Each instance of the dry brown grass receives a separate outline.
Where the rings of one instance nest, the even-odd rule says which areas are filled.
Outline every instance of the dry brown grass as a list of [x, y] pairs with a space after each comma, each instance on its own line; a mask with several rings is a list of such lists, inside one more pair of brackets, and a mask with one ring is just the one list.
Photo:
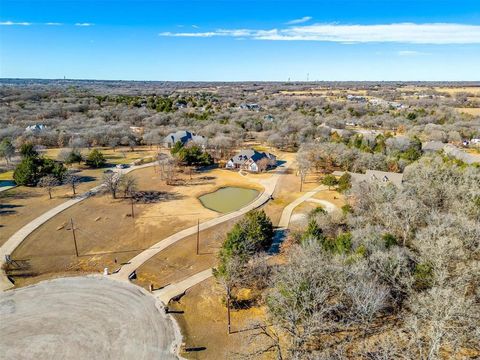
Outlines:
[[474, 116], [480, 116], [480, 108], [454, 108], [458, 111], [462, 113], [468, 114]]
[[[157, 242], [178, 231], [196, 224], [198, 219], [203, 221], [219, 216], [219, 214], [203, 207], [197, 198], [202, 193], [213, 191], [222, 186], [240, 186], [263, 189], [258, 183], [259, 177], [272, 176], [268, 174], [242, 176], [235, 172], [219, 169], [193, 175], [191, 181], [188, 175], [182, 175], [185, 184], [176, 186], [166, 186], [153, 166], [131, 172], [138, 180], [140, 190], [150, 190], [168, 193], [168, 200], [152, 204], [138, 204], [134, 205], [135, 219], [130, 218], [131, 205], [129, 200], [119, 199], [114, 200], [108, 195], [98, 195], [75, 205], [54, 217], [28, 236], [13, 254], [13, 258], [26, 260], [24, 270], [12, 273], [18, 275], [17, 285], [22, 285], [23, 279], [49, 273], [77, 271], [102, 271], [104, 267], [115, 268], [119, 263], [127, 261], [138, 253]], [[72, 236], [68, 223], [72, 217], [75, 223], [77, 240], [81, 256], [75, 259]], [[39, 207], [37, 216], [45, 209]]]

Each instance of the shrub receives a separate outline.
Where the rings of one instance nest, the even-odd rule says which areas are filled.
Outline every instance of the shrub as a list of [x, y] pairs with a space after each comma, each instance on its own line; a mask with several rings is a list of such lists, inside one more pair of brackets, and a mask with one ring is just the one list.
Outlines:
[[383, 235], [382, 238], [384, 242], [384, 244], [387, 249], [391, 247], [392, 246], [397, 245], [397, 239], [392, 234], [388, 233], [387, 233]]
[[66, 156], [64, 162], [67, 164], [79, 163], [83, 160], [83, 156], [82, 155], [79, 151], [75, 150], [71, 150]]
[[15, 181], [18, 185], [31, 186], [35, 186], [38, 182], [40, 178], [51, 175], [59, 181], [62, 181], [66, 171], [66, 168], [60, 163], [50, 159], [39, 157], [37, 152], [31, 147], [26, 144], [22, 148], [21, 152], [23, 155], [23, 159], [17, 166], [14, 172], [13, 177]]
[[322, 180], [322, 184], [328, 186], [329, 189], [333, 186], [337, 185], [338, 182], [335, 176], [328, 174], [330, 175], [326, 175]]
[[338, 184], [337, 189], [339, 192], [344, 192], [351, 188], [351, 176], [349, 173], [345, 172], [338, 180]]
[[25, 157], [17, 166], [13, 174], [13, 178], [17, 185], [34, 186], [39, 179], [38, 174], [38, 167], [36, 163], [37, 159], [30, 157]]
[[309, 222], [306, 230], [303, 234], [301, 240], [303, 242], [312, 239], [319, 241], [323, 241], [324, 237], [322, 229], [318, 226], [317, 222], [312, 217]]
[[427, 262], [425, 263], [419, 263], [415, 266], [414, 273], [414, 277], [415, 281], [414, 285], [417, 290], [423, 290], [427, 289], [431, 287], [433, 283], [433, 265]]
[[106, 164], [106, 160], [104, 156], [98, 149], [93, 149], [88, 155], [86, 160], [86, 164], [91, 167], [95, 168], [99, 168], [104, 166]]
[[247, 213], [243, 219], [234, 225], [231, 231], [229, 232], [220, 252], [220, 256], [221, 260], [232, 256], [239, 256], [245, 260], [247, 259], [256, 252], [266, 248], [271, 244], [273, 233], [273, 226], [271, 221], [267, 216], [264, 211], [256, 211], [254, 210]]

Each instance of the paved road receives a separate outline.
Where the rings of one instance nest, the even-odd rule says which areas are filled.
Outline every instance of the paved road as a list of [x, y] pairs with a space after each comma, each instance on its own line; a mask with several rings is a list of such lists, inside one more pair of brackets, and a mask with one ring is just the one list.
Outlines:
[[169, 301], [174, 297], [185, 293], [188, 289], [213, 276], [212, 269], [207, 269], [185, 279], [181, 281], [167, 286], [159, 290], [153, 292], [154, 296], [158, 299], [164, 304], [168, 304]]
[[[99, 192], [105, 186], [99, 185], [82, 194], [55, 207], [44, 213], [27, 224], [11, 236], [0, 248], [0, 267], [2, 267], [5, 263], [5, 255], [12, 254], [17, 247], [21, 244], [26, 237], [43, 224], [58, 214], [72, 206]], [[4, 270], [0, 269], [0, 292], [9, 289], [14, 286], [13, 285], [6, 275]], [[150, 163], [136, 166], [132, 166], [126, 169], [118, 170], [117, 171], [125, 174], [130, 172], [136, 170], [150, 166], [152, 166], [156, 163]]]
[[[337, 211], [339, 209], [333, 204], [325, 200], [309, 199], [321, 190], [327, 190], [326, 186], [321, 185], [313, 190], [306, 193], [285, 207], [282, 213], [281, 218], [275, 233], [273, 242], [271, 247], [269, 253], [273, 254], [278, 252], [278, 249], [284, 236], [285, 232], [289, 225], [291, 215], [294, 209], [304, 201], [312, 201], [321, 204], [325, 208], [327, 212]], [[154, 295], [166, 305], [173, 297], [183, 294], [190, 288], [196, 285], [212, 276], [212, 269], [208, 269], [191, 276], [179, 282], [171, 284], [162, 289], [155, 291]]]
[[11, 189], [16, 187], [18, 185], [11, 185], [7, 186], [1, 186], [0, 188], [0, 192], [3, 192]]
[[[166, 248], [188, 236], [195, 234], [198, 230], [196, 225], [180, 231], [160, 241], [131, 259], [128, 263], [122, 266], [119, 271], [110, 275], [114, 278], [122, 280], [128, 280], [128, 276], [134, 271], [151, 258]], [[241, 209], [217, 218], [212, 219], [200, 224], [200, 232], [245, 214], [249, 211], [258, 208], [270, 200], [274, 192], [277, 183], [279, 179], [287, 169], [285, 162], [283, 165], [279, 167], [274, 175], [260, 182], [264, 187], [264, 191], [251, 203]]]
[[177, 359], [176, 352], [181, 340], [179, 329], [170, 317], [166, 315], [157, 300], [146, 291], [134, 285], [122, 282], [114, 281], [102, 276], [85, 276], [59, 279], [41, 282], [35, 285], [0, 293], [0, 357], [4, 359], [132, 359]]
[[321, 205], [327, 213], [332, 213], [340, 210], [336, 205], [328, 201], [324, 200], [309, 198], [311, 199], [307, 199], [307, 201]]
[[322, 184], [311, 191], [308, 192], [303, 195], [295, 200], [285, 207], [282, 213], [282, 215], [279, 222], [278, 227], [279, 228], [287, 229], [288, 228], [291, 216], [292, 213], [295, 208], [302, 203], [313, 196], [318, 192], [322, 190], [326, 190], [328, 188]]

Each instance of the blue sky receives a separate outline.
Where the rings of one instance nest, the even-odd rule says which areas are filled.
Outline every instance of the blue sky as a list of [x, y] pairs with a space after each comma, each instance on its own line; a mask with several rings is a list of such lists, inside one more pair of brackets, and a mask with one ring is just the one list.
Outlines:
[[211, 81], [286, 80], [318, 80], [480, 80], [480, 0], [409, 0], [239, 1], [102, 0], [43, 1], [0, 0], [0, 77], [95, 79]]

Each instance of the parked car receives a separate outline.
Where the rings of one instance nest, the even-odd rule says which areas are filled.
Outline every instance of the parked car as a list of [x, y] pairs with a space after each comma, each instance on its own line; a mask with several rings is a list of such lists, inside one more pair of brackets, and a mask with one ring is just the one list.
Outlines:
[[129, 165], [125, 164], [120, 164], [116, 165], [116, 168], [119, 169], [124, 169], [129, 167]]

